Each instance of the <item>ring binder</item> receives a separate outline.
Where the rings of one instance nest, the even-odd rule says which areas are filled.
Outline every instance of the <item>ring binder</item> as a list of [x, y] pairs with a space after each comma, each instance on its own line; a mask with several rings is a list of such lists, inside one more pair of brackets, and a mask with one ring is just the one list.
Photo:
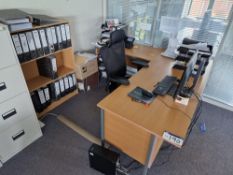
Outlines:
[[63, 47], [63, 45], [61, 35], [61, 30], [60, 26], [56, 26], [55, 29], [56, 29], [56, 33], [58, 44], [58, 49], [62, 49]]
[[26, 37], [27, 39], [30, 52], [31, 58], [36, 58], [38, 56], [36, 50], [34, 40], [32, 34], [32, 32], [26, 32]]
[[31, 58], [30, 51], [29, 53], [29, 48], [27, 40], [25, 33], [20, 33], [19, 35], [20, 41], [22, 45], [23, 55], [25, 61], [28, 60], [32, 59]]
[[61, 29], [61, 33], [62, 43], [63, 48], [66, 48], [67, 46], [67, 41], [65, 29], [65, 25], [63, 24], [64, 25], [60, 25]]
[[14, 34], [13, 33], [12, 38], [14, 45], [18, 58], [19, 62], [21, 63], [27, 60], [24, 60], [23, 52], [22, 49], [20, 41], [18, 34]]
[[71, 47], [72, 43], [71, 45], [71, 37], [69, 24], [65, 24], [66, 37], [67, 41], [67, 47]]
[[42, 48], [41, 42], [39, 36], [39, 34], [37, 30], [33, 30], [32, 33], [35, 43], [35, 48], [36, 46], [37, 53], [39, 57], [44, 55], [44, 52]]
[[53, 42], [54, 48], [55, 51], [59, 50], [57, 36], [56, 35], [56, 31], [55, 27], [51, 27], [52, 38]]
[[54, 47], [53, 42], [52, 33], [50, 28], [46, 28], [45, 31], [46, 31], [46, 35], [48, 43], [49, 51], [50, 53], [54, 52]]
[[46, 37], [44, 29], [40, 29], [39, 32], [42, 45], [43, 49], [45, 54], [49, 54], [50, 52], [46, 38]]

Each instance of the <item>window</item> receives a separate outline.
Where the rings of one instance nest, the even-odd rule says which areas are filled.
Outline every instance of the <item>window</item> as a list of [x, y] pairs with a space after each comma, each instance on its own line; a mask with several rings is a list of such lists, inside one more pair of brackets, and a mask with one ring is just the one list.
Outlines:
[[161, 18], [163, 16], [178, 18], [180, 19], [180, 24], [179, 31], [177, 35], [177, 39], [181, 42], [185, 36], [197, 40], [201, 41], [206, 42], [214, 46], [216, 52], [219, 45], [224, 34], [225, 29], [228, 23], [228, 18], [230, 13], [233, 0], [108, 0], [108, 13], [107, 11], [108, 18], [117, 18], [123, 23], [127, 24], [127, 29], [128, 35], [135, 36], [137, 43], [152, 45], [156, 47], [166, 47], [170, 36], [170, 34], [160, 30]]
[[135, 38], [139, 43], [148, 44], [152, 44], [152, 35], [154, 20], [156, 5], [157, 5], [156, 0], [109, 0], [108, 3], [108, 18], [117, 18], [123, 23], [127, 24], [128, 28], [128, 35], [135, 37]]
[[[227, 19], [231, 9], [232, 3], [233, 5], [233, 0], [213, 0], [214, 2], [214, 4], [212, 8], [212, 14], [211, 16], [215, 18], [225, 19], [225, 20]], [[210, 1], [211, 0], [192, 0], [191, 4], [189, 8], [190, 9], [189, 12], [188, 16], [193, 17], [203, 18], [205, 14], [205, 13], [208, 8]]]
[[197, 17], [201, 18], [203, 17], [205, 13], [208, 8], [209, 2], [209, 0], [192, 0], [189, 12], [189, 15], [187, 16], [193, 17]]
[[230, 13], [233, 2], [233, 0], [215, 0], [215, 1], [212, 12], [212, 17], [218, 18], [226, 20], [228, 17]]

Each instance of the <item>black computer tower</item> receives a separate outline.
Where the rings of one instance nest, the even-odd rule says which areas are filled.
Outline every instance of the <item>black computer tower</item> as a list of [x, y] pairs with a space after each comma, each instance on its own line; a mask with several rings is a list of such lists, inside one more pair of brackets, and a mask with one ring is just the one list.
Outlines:
[[116, 171], [117, 167], [119, 164], [119, 159], [120, 155], [117, 153], [100, 146], [95, 144], [94, 144], [90, 147], [89, 152], [89, 157], [90, 167], [95, 169], [107, 175], [116, 175]]

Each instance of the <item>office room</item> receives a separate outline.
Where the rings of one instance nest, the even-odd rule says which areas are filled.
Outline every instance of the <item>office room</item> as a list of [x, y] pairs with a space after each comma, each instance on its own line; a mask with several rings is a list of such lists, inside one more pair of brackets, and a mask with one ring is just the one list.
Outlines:
[[0, 175], [104, 175], [229, 175], [233, 174], [232, 162], [233, 158], [233, 77], [233, 0], [64, 0], [48, 1], [24, 0], [0, 0], [0, 144]]

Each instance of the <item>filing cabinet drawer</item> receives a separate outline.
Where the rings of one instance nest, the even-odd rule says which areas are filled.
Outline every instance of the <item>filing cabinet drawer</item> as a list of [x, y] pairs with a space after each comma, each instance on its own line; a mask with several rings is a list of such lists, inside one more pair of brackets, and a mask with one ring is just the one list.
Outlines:
[[0, 69], [3, 68], [4, 68], [17, 63], [17, 58], [14, 47], [12, 43], [11, 38], [8, 31], [7, 27], [1, 26], [0, 27], [0, 39], [1, 37], [0, 44], [0, 60], [1, 64], [0, 65]]
[[20, 67], [16, 65], [5, 69], [2, 69], [0, 72], [0, 103], [10, 98], [15, 96], [20, 93], [27, 90], [27, 88], [21, 69], [19, 68]]
[[0, 132], [4, 131], [5, 130], [15, 123], [16, 123], [23, 119], [24, 118], [29, 117], [36, 116], [32, 103], [28, 94], [26, 92], [24, 93], [19, 95], [1, 104], [0, 105]]
[[12, 126], [12, 127], [0, 134], [0, 142], [1, 140], [0, 149], [0, 156], [1, 160], [3, 163], [5, 162], [20, 151], [37, 139], [42, 135], [41, 131], [39, 127], [38, 121], [33, 117], [29, 117], [17, 123], [17, 125]]

